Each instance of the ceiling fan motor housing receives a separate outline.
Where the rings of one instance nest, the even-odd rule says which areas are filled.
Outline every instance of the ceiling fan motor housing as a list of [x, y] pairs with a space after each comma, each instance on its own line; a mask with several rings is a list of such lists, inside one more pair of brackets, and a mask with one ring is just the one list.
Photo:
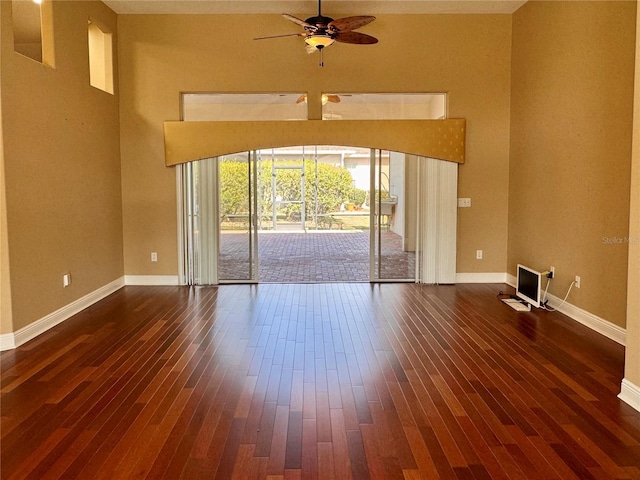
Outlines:
[[[310, 17], [305, 20], [306, 23], [311, 25], [317, 27], [318, 30], [327, 30], [329, 23], [335, 19], [331, 18], [320, 15], [318, 16]], [[308, 28], [310, 27], [305, 27], [305, 29], [312, 30]]]

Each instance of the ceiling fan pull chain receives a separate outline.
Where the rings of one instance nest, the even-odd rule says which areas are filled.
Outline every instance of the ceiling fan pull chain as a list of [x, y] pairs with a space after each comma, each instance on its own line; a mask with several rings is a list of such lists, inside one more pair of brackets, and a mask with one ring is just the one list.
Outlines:
[[324, 66], [323, 54], [323, 50], [325, 49], [319, 49], [320, 57], [320, 59], [319, 66], [322, 67]]

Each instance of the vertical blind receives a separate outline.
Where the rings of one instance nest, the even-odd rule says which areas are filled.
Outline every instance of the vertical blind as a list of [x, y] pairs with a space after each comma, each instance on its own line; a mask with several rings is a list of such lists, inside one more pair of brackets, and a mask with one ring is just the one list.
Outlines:
[[417, 172], [416, 245], [416, 282], [432, 284], [453, 284], [456, 280], [457, 199], [457, 181], [458, 167], [456, 163], [421, 157], [412, 157], [410, 161], [417, 161]]
[[178, 185], [180, 200], [179, 219], [181, 223], [180, 248], [180, 283], [190, 285], [212, 285], [218, 283], [217, 267], [219, 246], [218, 235], [218, 191], [218, 158], [209, 158], [194, 162], [190, 162], [179, 166]]

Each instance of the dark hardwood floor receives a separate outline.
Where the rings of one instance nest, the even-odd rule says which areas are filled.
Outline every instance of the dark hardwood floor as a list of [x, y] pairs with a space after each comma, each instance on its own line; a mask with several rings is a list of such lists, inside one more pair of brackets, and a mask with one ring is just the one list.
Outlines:
[[233, 285], [218, 287], [126, 287], [18, 349], [1, 353], [1, 479], [161, 479], [368, 479], [640, 479], [640, 413], [618, 400], [625, 349], [556, 312], [517, 313], [495, 298], [504, 285], [433, 286], [359, 283], [355, 284], [303, 284]]

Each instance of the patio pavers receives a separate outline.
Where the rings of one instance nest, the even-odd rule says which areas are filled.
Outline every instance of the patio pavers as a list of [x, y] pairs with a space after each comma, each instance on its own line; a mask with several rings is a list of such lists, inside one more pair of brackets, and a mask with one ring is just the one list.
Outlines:
[[[258, 246], [259, 264], [259, 282], [266, 283], [352, 282], [369, 282], [369, 249], [370, 235], [369, 231], [272, 232], [259, 232]], [[228, 232], [222, 231], [219, 264], [220, 280], [240, 280], [249, 278], [248, 261], [248, 237], [247, 233]], [[401, 236], [389, 231], [382, 231], [381, 235], [382, 253], [380, 277], [384, 279], [412, 279], [414, 275], [414, 252], [403, 252]]]

